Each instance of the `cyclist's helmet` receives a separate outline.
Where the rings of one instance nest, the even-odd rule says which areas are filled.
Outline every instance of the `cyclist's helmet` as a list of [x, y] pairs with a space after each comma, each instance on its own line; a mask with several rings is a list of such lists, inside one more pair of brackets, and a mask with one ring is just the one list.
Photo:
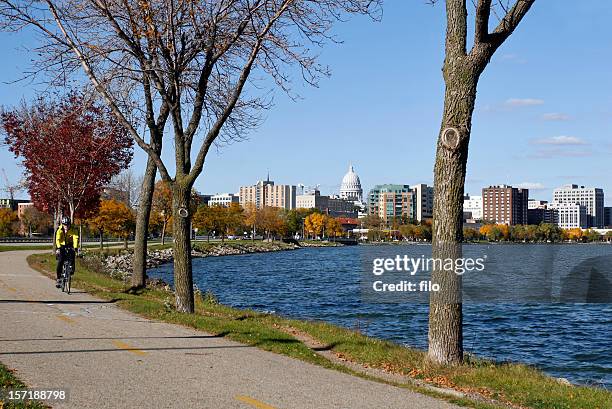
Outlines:
[[69, 226], [71, 225], [71, 221], [70, 221], [69, 217], [65, 216], [63, 216], [61, 220], [61, 224], [64, 225]]

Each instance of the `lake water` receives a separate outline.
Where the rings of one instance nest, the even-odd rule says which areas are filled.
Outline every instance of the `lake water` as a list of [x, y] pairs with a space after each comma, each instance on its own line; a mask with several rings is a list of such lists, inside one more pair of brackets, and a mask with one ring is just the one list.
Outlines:
[[[612, 305], [609, 300], [612, 265], [612, 245], [464, 245], [464, 256], [488, 258], [484, 286], [473, 286], [468, 292], [472, 297], [464, 306], [464, 345], [467, 352], [499, 361], [514, 361], [535, 365], [551, 375], [566, 378], [575, 383], [595, 385], [612, 388]], [[373, 257], [394, 257], [398, 254], [416, 258], [431, 255], [431, 247], [423, 245], [360, 246], [325, 248], [307, 248], [291, 251], [193, 259], [194, 281], [200, 289], [212, 291], [222, 304], [270, 312], [289, 317], [327, 321], [349, 328], [357, 328], [369, 335], [424, 349], [427, 345], [427, 303], [405, 302], [365, 302], [361, 290], [364, 280], [372, 276], [369, 266]], [[562, 294], [567, 287], [584, 289], [596, 303], [563, 302]], [[172, 265], [163, 265], [148, 272], [150, 276], [172, 282]], [[501, 277], [490, 282], [489, 277]], [[464, 280], [471, 281], [467, 273]]]

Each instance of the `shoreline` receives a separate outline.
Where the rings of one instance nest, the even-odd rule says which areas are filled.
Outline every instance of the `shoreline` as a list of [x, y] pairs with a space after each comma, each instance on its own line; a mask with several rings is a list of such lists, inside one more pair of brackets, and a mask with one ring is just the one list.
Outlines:
[[[195, 258], [218, 257], [284, 251], [292, 251], [307, 248], [336, 247], [344, 247], [343, 245], [330, 242], [306, 242], [301, 245], [279, 241], [268, 242], [264, 241], [229, 241], [225, 242], [193, 242], [191, 257]], [[84, 261], [114, 278], [127, 281], [131, 278], [133, 249], [114, 249], [113, 251], [101, 252], [95, 250], [84, 253]], [[173, 262], [173, 247], [159, 248], [152, 247], [147, 251], [146, 270], [152, 269]]]

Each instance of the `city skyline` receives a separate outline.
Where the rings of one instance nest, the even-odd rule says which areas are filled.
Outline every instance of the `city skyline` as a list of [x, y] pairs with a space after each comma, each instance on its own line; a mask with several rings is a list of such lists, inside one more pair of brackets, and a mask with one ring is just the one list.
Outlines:
[[[441, 75], [444, 9], [438, 5], [389, 3], [382, 23], [374, 23], [364, 18], [356, 18], [337, 27], [336, 32], [345, 43], [323, 50], [321, 59], [332, 68], [333, 78], [322, 81], [318, 90], [296, 85], [295, 89], [303, 98], [295, 102], [281, 92], [275, 92], [275, 108], [265, 113], [266, 123], [251, 133], [249, 140], [221, 148], [221, 154], [213, 152], [195, 186], [201, 193], [235, 192], [236, 187], [250, 182], [244, 174], [265, 176], [269, 170], [272, 178], [283, 183], [319, 185], [322, 194], [336, 194], [348, 163], [354, 163], [365, 193], [378, 184], [391, 183], [432, 184], [433, 162], [441, 112], [443, 84]], [[502, 183], [529, 189], [532, 198], [549, 199], [556, 187], [568, 184], [596, 186], [612, 192], [612, 184], [607, 163], [612, 155], [612, 120], [611, 97], [607, 91], [612, 83], [605, 64], [612, 48], [603, 35], [610, 12], [595, 1], [584, 1], [570, 9], [558, 4], [536, 4], [521, 29], [504, 45], [481, 81], [474, 121], [465, 193], [478, 195], [482, 187]], [[0, 105], [11, 107], [31, 98], [45, 87], [25, 82], [11, 83], [30, 67], [28, 52], [15, 50], [15, 35], [1, 33], [0, 49], [11, 63], [2, 65], [0, 72], [5, 81], [0, 86]], [[11, 180], [15, 181], [20, 171], [4, 146], [0, 151], [0, 159]], [[559, 21], [570, 21], [570, 13], [589, 14], [590, 19], [580, 19], [560, 30], [550, 29]], [[145, 158], [140, 149], [135, 147], [134, 169], [142, 169]], [[363, 59], [363, 52], [376, 48], [377, 58]], [[163, 156], [169, 159], [174, 155], [168, 140]], [[409, 14], [413, 23], [405, 28], [403, 21]], [[589, 42], [584, 41], [586, 23], [589, 27]], [[606, 206], [612, 205], [612, 195], [607, 195]]]

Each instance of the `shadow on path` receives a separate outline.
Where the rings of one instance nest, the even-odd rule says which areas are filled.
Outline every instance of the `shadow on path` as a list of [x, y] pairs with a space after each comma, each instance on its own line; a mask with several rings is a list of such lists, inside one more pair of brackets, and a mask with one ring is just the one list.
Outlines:
[[183, 336], [138, 336], [116, 337], [66, 337], [44, 338], [35, 338], [13, 339], [0, 339], [0, 342], [11, 342], [34, 341], [60, 341], [83, 340], [116, 340], [139, 339], [199, 339], [218, 338], [222, 338], [230, 332], [223, 332], [216, 335], [205, 335]]

